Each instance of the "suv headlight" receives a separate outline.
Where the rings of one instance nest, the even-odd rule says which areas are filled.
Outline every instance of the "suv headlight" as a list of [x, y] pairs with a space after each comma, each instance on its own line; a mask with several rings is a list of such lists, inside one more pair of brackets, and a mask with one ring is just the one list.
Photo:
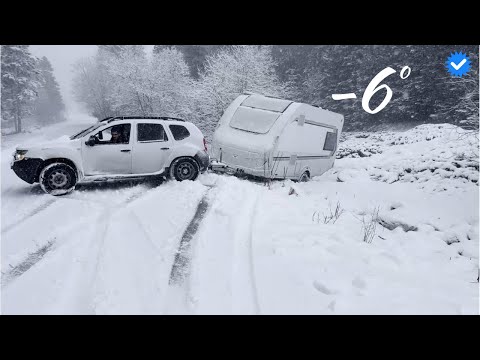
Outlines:
[[19, 161], [24, 159], [26, 154], [29, 151], [25, 150], [17, 150], [15, 154], [14, 153], [14, 157], [15, 161]]

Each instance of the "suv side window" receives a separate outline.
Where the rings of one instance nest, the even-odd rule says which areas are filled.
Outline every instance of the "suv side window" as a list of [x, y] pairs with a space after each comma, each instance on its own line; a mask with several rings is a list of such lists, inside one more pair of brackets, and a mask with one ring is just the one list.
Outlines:
[[129, 144], [131, 124], [120, 124], [118, 125], [114, 125], [101, 131], [95, 135], [95, 143], [99, 145], [122, 144]]
[[137, 126], [137, 142], [149, 142], [168, 141], [168, 138], [162, 125], [161, 124], [145, 123], [139, 123]]
[[170, 125], [169, 127], [175, 140], [180, 141], [178, 140], [182, 140], [190, 136], [190, 134], [187, 128], [183, 126], [179, 125]]

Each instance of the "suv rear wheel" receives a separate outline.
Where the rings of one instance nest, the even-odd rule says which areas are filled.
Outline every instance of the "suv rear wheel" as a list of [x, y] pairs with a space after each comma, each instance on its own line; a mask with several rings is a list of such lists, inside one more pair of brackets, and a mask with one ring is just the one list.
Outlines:
[[187, 157], [183, 157], [175, 160], [172, 164], [170, 168], [170, 177], [175, 179], [178, 181], [191, 180], [195, 180], [198, 176], [200, 170], [198, 163], [194, 159]]
[[42, 170], [40, 174], [39, 181], [41, 188], [47, 193], [55, 196], [67, 194], [74, 190], [77, 180], [77, 175], [75, 170], [70, 166], [66, 164], [62, 163], [53, 163], [48, 165]]

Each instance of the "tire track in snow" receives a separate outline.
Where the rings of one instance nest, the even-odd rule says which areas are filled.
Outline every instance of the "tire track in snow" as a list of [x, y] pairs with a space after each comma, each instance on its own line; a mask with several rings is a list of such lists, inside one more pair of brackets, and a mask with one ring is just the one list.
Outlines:
[[[41, 261], [48, 252], [54, 250], [57, 244], [56, 237], [47, 241], [47, 244], [41, 247], [36, 251], [30, 254], [21, 262], [14, 266], [10, 265], [11, 269], [7, 273], [2, 273], [1, 284], [2, 288], [9, 283], [22, 275], [36, 264]], [[151, 190], [151, 188], [144, 191], [139, 191], [129, 196], [123, 201], [117, 204], [115, 208], [109, 205], [103, 204], [105, 210], [99, 215], [98, 215], [95, 221], [98, 225], [100, 223], [105, 225], [102, 234], [106, 234], [109, 225], [108, 221], [112, 216], [114, 214], [125, 206], [139, 199]], [[20, 221], [16, 223], [18, 225], [30, 216], [33, 216], [50, 207], [53, 203], [57, 202], [57, 199], [52, 199], [38, 207], [32, 211]], [[91, 221], [84, 221], [68, 231], [74, 231], [78, 228], [83, 226]], [[78, 200], [80, 199], [68, 198], [64, 198], [70, 200]]]
[[36, 215], [45, 210], [55, 203], [58, 200], [54, 198], [49, 200], [42, 204], [38, 206], [25, 215], [20, 219], [2, 229], [1, 233], [4, 234], [14, 228], [21, 224], [27, 219]]
[[[260, 309], [255, 274], [253, 247], [253, 226], [259, 197], [259, 189], [248, 184], [233, 184], [226, 183], [214, 193], [213, 198], [209, 198], [211, 211], [209, 211], [198, 235], [198, 245], [195, 241], [195, 250], [191, 262], [192, 272], [188, 274], [187, 283], [183, 294], [177, 289], [176, 297], [171, 299], [172, 307], [181, 302], [195, 307], [177, 308], [177, 313], [220, 314], [260, 314]], [[238, 187], [232, 192], [232, 185]]]
[[176, 252], [169, 279], [169, 285], [165, 299], [165, 307], [164, 314], [188, 314], [189, 300], [191, 296], [190, 282], [191, 248], [193, 238], [196, 234], [201, 223], [205, 216], [210, 205], [207, 199], [209, 192], [216, 185], [205, 185], [208, 189], [201, 199], [197, 206], [197, 209], [192, 219], [186, 228], [183, 234], [178, 248]]
[[251, 215], [249, 225], [249, 237], [248, 241], [249, 263], [249, 269], [250, 281], [252, 288], [253, 301], [255, 313], [257, 315], [261, 314], [260, 309], [258, 295], [258, 291], [255, 274], [254, 258], [253, 253], [253, 227], [257, 211], [257, 206], [259, 201], [260, 195], [258, 195], [251, 210]]
[[13, 279], [20, 276], [27, 271], [44, 257], [47, 252], [51, 250], [51, 249], [54, 244], [54, 240], [51, 240], [47, 242], [48, 243], [33, 253], [29, 254], [25, 260], [19, 264], [15, 266], [11, 267], [10, 271], [4, 274], [2, 272], [2, 287], [9, 283]]
[[[7, 226], [1, 230], [1, 233], [4, 234], [21, 224], [26, 220], [46, 210], [52, 205], [60, 199], [54, 198], [41, 204], [22, 217], [22, 218]], [[117, 206], [122, 206], [126, 205], [135, 200], [151, 189], [151, 187], [144, 192], [135, 193], [131, 195], [123, 202]], [[89, 200], [72, 197], [64, 197], [60, 200], [68, 200], [89, 202], [93, 202], [101, 204], [101, 202], [93, 200]]]
[[97, 230], [101, 225], [101, 232], [95, 236], [92, 242], [95, 243], [96, 251], [96, 255], [94, 268], [92, 273], [90, 283], [91, 284], [89, 300], [90, 298], [90, 306], [89, 306], [94, 314], [97, 314], [97, 304], [101, 302], [102, 300], [98, 293], [97, 285], [99, 281], [98, 275], [102, 260], [104, 256], [105, 248], [105, 240], [110, 224], [110, 220], [114, 214], [120, 209], [114, 209], [109, 207], [105, 210], [104, 215], [97, 218], [96, 225]]
[[199, 226], [207, 211], [209, 206], [207, 199], [208, 191], [207, 191], [198, 204], [196, 212], [183, 234], [180, 243], [179, 247], [176, 253], [170, 276], [169, 285], [182, 285], [189, 273], [189, 269], [190, 255], [189, 250], [191, 246], [191, 241], [198, 230]]

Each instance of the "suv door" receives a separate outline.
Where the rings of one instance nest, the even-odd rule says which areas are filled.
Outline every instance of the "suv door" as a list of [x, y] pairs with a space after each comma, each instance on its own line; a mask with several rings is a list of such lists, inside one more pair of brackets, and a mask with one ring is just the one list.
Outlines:
[[[82, 156], [85, 175], [102, 175], [131, 174], [132, 170], [132, 152], [131, 127], [131, 123], [123, 123], [110, 126], [100, 131], [95, 134], [95, 144], [91, 146], [85, 144], [88, 137], [83, 139], [82, 144]], [[120, 132], [121, 136], [116, 142], [112, 136], [112, 130]]]
[[166, 165], [166, 162], [171, 152], [171, 148], [173, 143], [166, 133], [163, 122], [146, 122], [138, 122], [136, 125], [136, 139], [134, 143], [132, 159], [132, 171], [136, 174], [149, 174], [156, 173], [163, 169]]

